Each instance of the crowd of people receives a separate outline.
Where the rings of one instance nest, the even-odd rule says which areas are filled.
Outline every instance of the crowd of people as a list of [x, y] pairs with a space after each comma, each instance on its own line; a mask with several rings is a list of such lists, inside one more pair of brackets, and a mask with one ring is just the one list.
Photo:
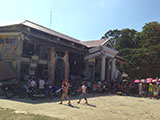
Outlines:
[[40, 90], [41, 91], [43, 91], [47, 82], [44, 80], [40, 78], [38, 78], [30, 77], [28, 81], [28, 87], [29, 89], [34, 88], [36, 88]]
[[[43, 91], [49, 86], [50, 86], [48, 82], [40, 78], [30, 77], [28, 81], [28, 86], [29, 90], [36, 89], [38, 90], [40, 94], [43, 94]], [[69, 92], [70, 84], [68, 80], [69, 79], [64, 79], [64, 81], [63, 81], [61, 86], [62, 88], [63, 93], [62, 94], [60, 104], [62, 104], [64, 100], [65, 96], [67, 98], [69, 106], [71, 103], [71, 102], [70, 98], [68, 94]], [[77, 103], [80, 103], [82, 98], [84, 97], [84, 98], [86, 102], [84, 103], [88, 104], [87, 98], [86, 96], [87, 92], [87, 88], [85, 80], [84, 82], [83, 80], [82, 85], [81, 87], [76, 89], [76, 92], [80, 92], [81, 90], [81, 93], [79, 97], [79, 99]]]
[[[86, 96], [88, 92], [91, 93], [96, 94], [100, 93], [107, 94], [117, 94], [127, 96], [127, 95], [132, 96], [147, 97], [160, 99], [160, 79], [156, 78], [157, 79], [147, 78], [147, 79], [135, 80], [130, 80], [124, 79], [121, 81], [114, 81], [110, 82], [102, 81], [100, 80], [91, 82], [90, 80], [87, 80], [83, 82], [81, 87], [76, 89], [76, 93], [77, 92], [81, 91], [81, 95], [80, 93], [78, 104], [81, 100], [83, 96], [85, 100], [88, 105], [87, 97]], [[40, 92], [42, 92], [47, 84], [48, 83], [44, 80], [40, 78], [36, 79], [34, 78], [30, 78], [28, 81], [28, 87], [30, 88], [35, 87], [33, 88], [38, 88]], [[69, 87], [70, 85], [68, 80], [64, 80], [61, 87], [63, 92], [61, 98], [61, 100], [60, 104], [62, 104], [64, 100], [65, 96], [68, 100], [68, 104], [72, 103], [71, 102], [70, 99], [68, 95]]]
[[87, 82], [86, 80], [87, 87], [89, 92], [92, 93], [96, 94], [97, 93], [115, 93], [118, 89], [118, 82], [112, 82], [106, 83], [108, 82], [100, 80], [94, 81], [92, 82], [88, 80]]
[[90, 92], [97, 93], [113, 94], [117, 94], [127, 96], [133, 96], [146, 97], [155, 98], [159, 99], [160, 97], [160, 79], [156, 78], [157, 79], [150, 78], [138, 80], [128, 80], [126, 78], [121, 81], [114, 81], [107, 83], [99, 80], [92, 83], [89, 81], [87, 81], [87, 86]]
[[138, 88], [140, 88], [138, 90], [140, 98], [142, 96], [146, 97], [155, 98], [159, 99], [160, 97], [160, 79], [156, 78], [157, 79], [147, 78], [149, 79], [144, 79], [137, 81], [139, 80], [135, 80], [135, 83], [138, 84]]

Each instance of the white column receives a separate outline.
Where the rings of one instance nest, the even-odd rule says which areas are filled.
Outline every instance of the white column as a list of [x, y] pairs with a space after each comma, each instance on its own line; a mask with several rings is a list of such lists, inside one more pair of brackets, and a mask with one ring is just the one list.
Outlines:
[[102, 56], [101, 61], [101, 80], [105, 80], [105, 71], [106, 61], [106, 57], [104, 56]]
[[115, 67], [116, 61], [115, 59], [112, 60], [111, 73], [111, 79], [114, 80], [115, 78], [116, 66]]

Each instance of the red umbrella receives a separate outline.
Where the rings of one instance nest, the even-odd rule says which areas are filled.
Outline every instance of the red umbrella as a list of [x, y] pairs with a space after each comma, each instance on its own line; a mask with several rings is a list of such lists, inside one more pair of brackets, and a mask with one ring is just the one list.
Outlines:
[[134, 83], [140, 83], [142, 81], [138, 80], [135, 80]]

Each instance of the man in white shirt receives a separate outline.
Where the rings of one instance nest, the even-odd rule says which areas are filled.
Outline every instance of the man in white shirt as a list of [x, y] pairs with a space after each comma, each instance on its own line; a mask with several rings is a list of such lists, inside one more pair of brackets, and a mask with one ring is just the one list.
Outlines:
[[45, 81], [42, 79], [40, 79], [39, 82], [39, 89], [44, 89]]
[[98, 87], [98, 91], [101, 92], [102, 90], [101, 86], [102, 88], [102, 82], [99, 80], [97, 83]]
[[36, 88], [37, 86], [37, 85], [34, 78], [32, 79], [30, 84], [32, 88]]
[[41, 95], [44, 89], [45, 81], [42, 79], [40, 79], [39, 82], [39, 87], [40, 93]]

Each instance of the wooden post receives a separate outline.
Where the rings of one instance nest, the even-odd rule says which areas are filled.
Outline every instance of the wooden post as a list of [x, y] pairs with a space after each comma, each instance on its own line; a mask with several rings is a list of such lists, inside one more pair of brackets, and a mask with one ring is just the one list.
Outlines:
[[24, 38], [23, 35], [19, 35], [21, 36], [17, 37], [17, 56], [18, 54], [16, 62], [17, 69], [16, 70], [17, 72], [17, 76], [18, 82], [21, 78], [21, 58], [23, 50], [23, 42]]
[[64, 78], [67, 79], [69, 78], [69, 63], [68, 65], [69, 54], [67, 50], [65, 52], [65, 59], [64, 57], [65, 65], [65, 73]]
[[50, 78], [49, 84], [53, 84], [54, 83], [55, 73], [55, 49], [53, 48], [51, 48], [51, 56], [50, 61], [49, 74], [49, 78], [50, 76], [49, 80]]

